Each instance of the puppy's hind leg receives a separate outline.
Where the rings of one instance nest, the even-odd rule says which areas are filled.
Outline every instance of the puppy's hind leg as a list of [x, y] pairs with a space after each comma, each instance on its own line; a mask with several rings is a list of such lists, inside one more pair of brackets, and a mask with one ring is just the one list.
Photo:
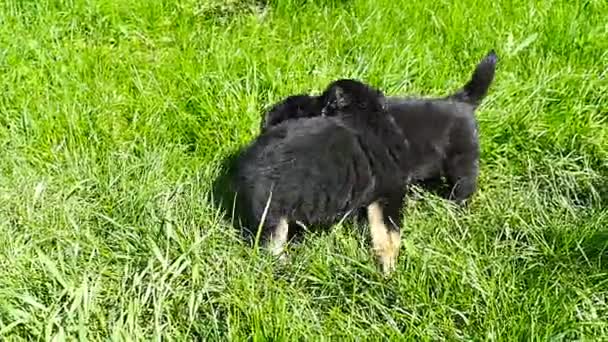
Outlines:
[[[374, 202], [367, 207], [367, 213], [371, 236], [373, 250], [379, 262], [383, 272], [386, 276], [395, 270], [400, 247], [400, 242], [401, 236], [398, 224], [400, 224], [400, 204], [403, 202], [395, 203], [395, 198], [389, 198], [386, 206], [382, 206], [378, 201]], [[399, 215], [395, 215], [397, 211]]]
[[474, 194], [477, 188], [478, 167], [478, 158], [464, 154], [460, 154], [451, 157], [448, 163], [447, 177], [451, 188], [449, 196], [449, 199], [455, 201], [457, 204], [462, 205]]
[[449, 199], [456, 202], [457, 204], [462, 205], [473, 195], [477, 188], [477, 181], [479, 170], [479, 163], [480, 151], [477, 128], [475, 123], [469, 120], [457, 123], [452, 129], [450, 136], [451, 146], [446, 156], [445, 173], [450, 188]]

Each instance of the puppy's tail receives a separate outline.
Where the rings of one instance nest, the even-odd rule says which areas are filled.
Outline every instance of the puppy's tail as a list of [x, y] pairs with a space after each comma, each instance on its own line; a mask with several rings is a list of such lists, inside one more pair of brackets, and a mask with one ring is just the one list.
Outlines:
[[468, 103], [476, 107], [478, 106], [486, 95], [494, 77], [496, 65], [498, 58], [494, 50], [491, 50], [478, 64], [471, 78], [467, 84], [456, 93], [447, 97], [447, 99]]

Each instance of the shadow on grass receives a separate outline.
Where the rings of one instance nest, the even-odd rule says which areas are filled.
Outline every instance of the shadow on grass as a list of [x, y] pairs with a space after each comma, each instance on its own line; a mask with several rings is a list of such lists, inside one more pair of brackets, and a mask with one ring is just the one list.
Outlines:
[[294, 13], [308, 6], [313, 6], [309, 9], [344, 6], [350, 4], [350, 0], [222, 0], [218, 1], [210, 1], [198, 8], [196, 14], [204, 20], [215, 23], [222, 24], [228, 23], [243, 15], [252, 14], [263, 15], [268, 10], [290, 14]]
[[548, 229], [542, 232], [542, 237], [548, 246], [554, 246], [556, 253], [551, 255], [551, 260], [560, 264], [567, 268], [571, 267], [582, 270], [582, 272], [589, 273], [604, 272], [608, 271], [608, 227], [601, 227], [595, 231], [581, 236], [576, 236], [577, 232], [558, 229]]
[[608, 172], [604, 172], [599, 179], [587, 185], [582, 185], [567, 196], [572, 200], [572, 202], [578, 205], [588, 207], [593, 206], [604, 207], [608, 207]]
[[579, 246], [579, 252], [586, 262], [593, 264], [603, 270], [608, 270], [608, 226], [583, 240]]
[[253, 243], [254, 234], [248, 229], [247, 224], [242, 215], [242, 209], [238, 202], [235, 180], [234, 179], [237, 163], [241, 150], [234, 150], [227, 154], [220, 162], [220, 166], [218, 174], [212, 185], [212, 202], [215, 208], [221, 211], [224, 219], [232, 224], [245, 242]]
[[263, 11], [270, 4], [265, 0], [238, 0], [228, 1], [223, 0], [219, 1], [210, 1], [198, 8], [196, 14], [204, 20], [217, 23], [226, 23], [231, 21], [239, 16], [246, 14], [250, 14]]

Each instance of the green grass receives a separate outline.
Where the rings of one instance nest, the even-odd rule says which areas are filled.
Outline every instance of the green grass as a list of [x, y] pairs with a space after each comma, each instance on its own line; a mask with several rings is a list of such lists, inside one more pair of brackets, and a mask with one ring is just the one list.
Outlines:
[[[0, 340], [98, 339], [135, 340], [161, 339], [308, 340], [330, 339], [493, 340], [604, 339], [608, 337], [608, 36], [606, 1], [401, 1], [387, 0], [246, 2], [178, 0], [10, 0], [0, 5]], [[212, 205], [211, 186], [221, 170], [222, 159], [256, 137], [262, 108], [292, 93], [318, 90], [337, 77], [358, 77], [383, 89], [388, 94], [445, 95], [464, 83], [478, 60], [493, 47], [501, 57], [494, 85], [478, 113], [482, 144], [482, 167], [479, 191], [469, 209], [462, 212], [426, 192], [405, 207], [404, 238], [397, 273], [384, 280], [370, 256], [366, 235], [346, 223], [327, 234], [311, 235], [290, 250], [290, 263], [280, 265], [241, 242], [227, 214]]]

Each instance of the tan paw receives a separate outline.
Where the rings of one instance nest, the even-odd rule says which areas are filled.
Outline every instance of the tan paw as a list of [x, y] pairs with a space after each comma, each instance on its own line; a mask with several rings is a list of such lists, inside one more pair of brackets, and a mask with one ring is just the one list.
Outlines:
[[389, 238], [381, 244], [375, 249], [375, 253], [383, 273], [386, 275], [388, 275], [395, 271], [397, 263], [399, 253], [400, 245], [400, 238], [398, 233], [391, 232], [388, 236]]
[[277, 259], [280, 264], [284, 264], [288, 262], [288, 256], [286, 252], [284, 252], [279, 255], [278, 254], [278, 259]]

